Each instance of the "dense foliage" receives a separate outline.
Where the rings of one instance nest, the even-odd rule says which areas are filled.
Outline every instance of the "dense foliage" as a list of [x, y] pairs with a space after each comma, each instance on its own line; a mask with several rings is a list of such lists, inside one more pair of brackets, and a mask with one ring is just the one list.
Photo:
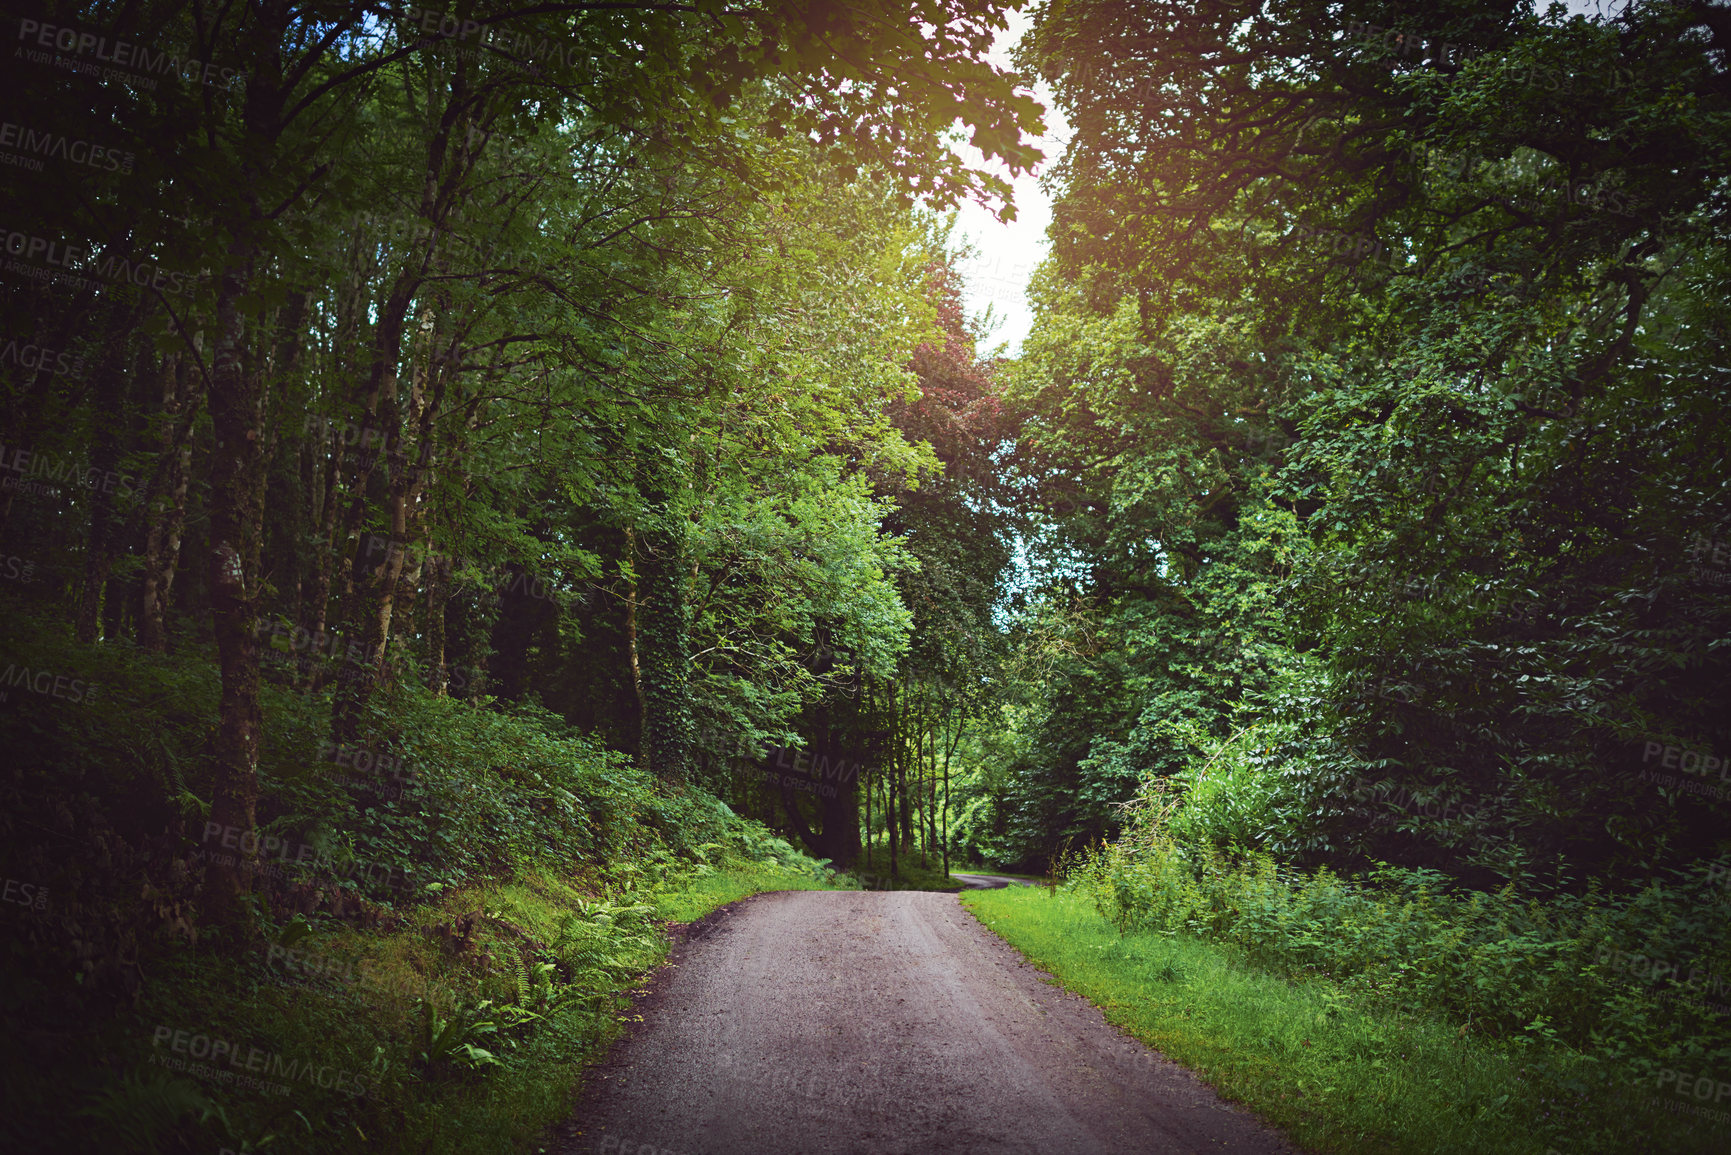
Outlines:
[[[940, 846], [939, 735], [963, 723], [939, 685], [969, 678], [963, 651], [929, 639], [967, 617], [972, 653], [989, 653], [1003, 532], [988, 520], [974, 531], [998, 553], [951, 555], [944, 518], [966, 518], [995, 409], [961, 312], [941, 210], [968, 194], [1013, 215], [1007, 180], [1037, 158], [1038, 107], [985, 54], [1004, 21], [1003, 4], [465, 4], [442, 10], [369, 1], [306, 6], [60, 2], [9, 22], [5, 295], [0, 300], [0, 570], [4, 570], [5, 873], [17, 933], [7, 936], [7, 1027], [39, 1042], [5, 1076], [62, 1083], [9, 1126], [24, 1145], [342, 1149], [384, 1132], [408, 1149], [442, 1149], [469, 1131], [504, 1146], [531, 1141], [613, 1025], [613, 997], [665, 949], [650, 920], [776, 885], [830, 886], [859, 853], [870, 798], [893, 849]], [[180, 1015], [270, 1041], [280, 1054], [327, 1044], [382, 1080], [362, 1102], [298, 1096], [291, 1108], [200, 1090], [164, 1071], [151, 1017]], [[279, 996], [281, 953], [333, 941], [349, 952], [342, 981]], [[354, 995], [362, 957], [400, 978], [378, 1007], [347, 1022], [324, 1000]], [[949, 145], [958, 129], [997, 169], [966, 165]], [[503, 1065], [494, 1095], [452, 1089]]]
[[1031, 863], [1119, 828], [1115, 810], [1147, 779], [1194, 789], [1180, 828], [1204, 841], [1349, 869], [1382, 859], [1480, 884], [1578, 885], [1591, 874], [1620, 889], [1723, 852], [1731, 698], [1724, 437], [1731, 382], [1722, 354], [1726, 323], [1727, 25], [1709, 5], [1635, 4], [1609, 20], [1486, 5], [1112, 4], [1044, 5], [1020, 59], [1048, 79], [1076, 133], [1058, 170], [1052, 256], [1036, 278], [1037, 322], [1009, 388], [1022, 422], [1016, 465], [1044, 512], [1030, 605], [1020, 618], [1022, 689], [992, 755], [1008, 754], [1008, 784], [983, 785], [1002, 859]]

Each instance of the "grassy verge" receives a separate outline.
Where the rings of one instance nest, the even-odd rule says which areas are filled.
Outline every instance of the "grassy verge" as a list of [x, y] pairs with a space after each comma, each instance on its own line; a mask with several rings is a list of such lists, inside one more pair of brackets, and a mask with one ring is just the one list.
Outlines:
[[[0, 1113], [0, 1152], [499, 1152], [534, 1149], [546, 1125], [564, 1116], [583, 1070], [615, 1037], [631, 991], [667, 954], [663, 922], [693, 919], [722, 904], [764, 890], [853, 885], [701, 790], [668, 787], [543, 709], [437, 697], [408, 680], [375, 694], [358, 741], [331, 747], [328, 695], [298, 693], [267, 669], [257, 833], [210, 822], [215, 777], [208, 741], [220, 688], [216, 670], [190, 644], [169, 655], [77, 643], [63, 624], [16, 613], [0, 590], [10, 662], [104, 688], [100, 708], [0, 709], [0, 869], [10, 902], [0, 903], [0, 1020], [8, 1030], [0, 1070], [11, 1109]], [[249, 837], [263, 860], [246, 899], [254, 911], [237, 925], [208, 917], [204, 864], [249, 851]]]
[[961, 899], [982, 922], [1064, 986], [1100, 1006], [1109, 1021], [1196, 1072], [1227, 1097], [1241, 1102], [1309, 1149], [1332, 1152], [1472, 1152], [1544, 1155], [1548, 1152], [1724, 1151], [1731, 1140], [1731, 1126], [1704, 1118], [1674, 1118], [1632, 1081], [1617, 1094], [1590, 1097], [1577, 1094], [1588, 1060], [1560, 1049], [1492, 1048], [1445, 1021], [1366, 1008], [1329, 980], [1294, 982], [1250, 968], [1227, 947], [1161, 931], [1132, 931], [1122, 936], [1080, 896], [1033, 887], [968, 892]]
[[680, 888], [657, 896], [655, 903], [659, 916], [670, 923], [692, 922], [728, 903], [760, 893], [783, 890], [828, 890], [849, 888], [844, 883], [821, 881], [807, 874], [761, 864], [739, 864], [691, 881]]
[[[667, 955], [663, 923], [691, 921], [728, 902], [773, 889], [834, 889], [850, 881], [821, 878], [810, 868], [737, 858], [624, 892], [589, 880], [538, 873], [454, 889], [388, 927], [359, 927], [335, 920], [291, 921], [249, 949], [178, 954], [159, 961], [134, 1010], [117, 1016], [91, 1046], [79, 1047], [55, 1072], [4, 1062], [8, 1084], [50, 1087], [26, 1120], [12, 1120], [37, 1150], [501, 1153], [536, 1150], [548, 1127], [565, 1119], [584, 1072], [621, 1033], [634, 990]], [[217, 1043], [244, 1057], [240, 1066], [211, 1054]]]

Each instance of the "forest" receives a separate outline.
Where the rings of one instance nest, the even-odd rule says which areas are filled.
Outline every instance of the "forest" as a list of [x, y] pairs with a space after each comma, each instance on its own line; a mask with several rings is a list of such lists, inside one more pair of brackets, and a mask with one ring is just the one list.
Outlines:
[[[1731, 8], [1704, 0], [1637, 0], [1609, 13], [1507, 0], [873, 0], [394, 4], [385, 0], [53, 2], [8, 19], [0, 317], [0, 811], [8, 1149], [54, 1151], [533, 1151], [629, 1017], [632, 989], [667, 953], [662, 928], [761, 890], [947, 888], [952, 866], [1041, 876], [1116, 927], [1217, 944], [1261, 969], [1447, 1024], [1524, 1064], [1505, 1095], [1543, 1105], [1528, 1150], [1723, 1150], [1731, 1060]], [[963, 199], [1014, 219], [1011, 179], [1037, 170], [1054, 203], [1028, 337], [1012, 355], [966, 298]], [[1638, 1109], [1674, 1129], [1646, 1149], [1615, 1122]], [[1006, 69], [987, 57], [1015, 16], [1026, 28]], [[1041, 84], [1072, 132], [1047, 150]], [[1317, 1150], [1395, 1149], [1342, 1133]], [[199, 1039], [234, 1070], [196, 1073]]]

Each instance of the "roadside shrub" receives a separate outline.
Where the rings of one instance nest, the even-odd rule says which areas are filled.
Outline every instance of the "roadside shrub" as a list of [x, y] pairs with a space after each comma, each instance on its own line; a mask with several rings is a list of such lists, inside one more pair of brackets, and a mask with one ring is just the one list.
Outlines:
[[1211, 742], [1198, 734], [1189, 736], [1199, 753], [1179, 776], [1186, 789], [1184, 805], [1171, 816], [1170, 827], [1180, 841], [1243, 851], [1262, 846], [1268, 840], [1275, 816], [1279, 779], [1270, 766], [1276, 744], [1287, 736], [1283, 728], [1264, 722], [1243, 727], [1224, 741]]
[[1516, 1045], [1557, 1043], [1632, 1062], [1643, 1071], [1689, 1063], [1716, 1068], [1731, 1061], [1731, 919], [1727, 918], [1725, 881], [1731, 872], [1723, 862], [1651, 880], [1631, 894], [1614, 895], [1597, 888], [1535, 900], [1509, 886], [1493, 893], [1460, 889], [1438, 872], [1381, 866], [1356, 879], [1286, 867], [1260, 851], [1229, 857], [1206, 842], [1185, 844], [1169, 828], [1177, 804], [1172, 791], [1158, 788], [1146, 795], [1126, 836], [1087, 855], [1070, 873], [1071, 885], [1092, 898], [1101, 914], [1119, 926], [1187, 933], [1239, 946], [1250, 961], [1290, 975], [1325, 975], [1375, 999], [1444, 1014], [1480, 1033]]

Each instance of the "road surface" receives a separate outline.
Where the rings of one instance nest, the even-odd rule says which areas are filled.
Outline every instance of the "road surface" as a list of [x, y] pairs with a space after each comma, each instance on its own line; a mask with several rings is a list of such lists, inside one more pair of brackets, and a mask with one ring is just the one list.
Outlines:
[[967, 887], [979, 889], [996, 889], [1014, 885], [1030, 886], [1037, 884], [1031, 881], [1004, 876], [952, 872], [950, 877], [963, 882]]
[[1175, 1153], [1294, 1153], [1297, 1149], [1243, 1111], [1225, 1103], [1193, 1076], [1117, 1031], [1086, 1001], [1040, 981], [1038, 972], [967, 913], [952, 893], [890, 892], [773, 892], [732, 905], [695, 924], [638, 1008], [644, 1019], [594, 1074], [571, 1122], [562, 1129], [553, 1150], [614, 1155], [1035, 1155]]

